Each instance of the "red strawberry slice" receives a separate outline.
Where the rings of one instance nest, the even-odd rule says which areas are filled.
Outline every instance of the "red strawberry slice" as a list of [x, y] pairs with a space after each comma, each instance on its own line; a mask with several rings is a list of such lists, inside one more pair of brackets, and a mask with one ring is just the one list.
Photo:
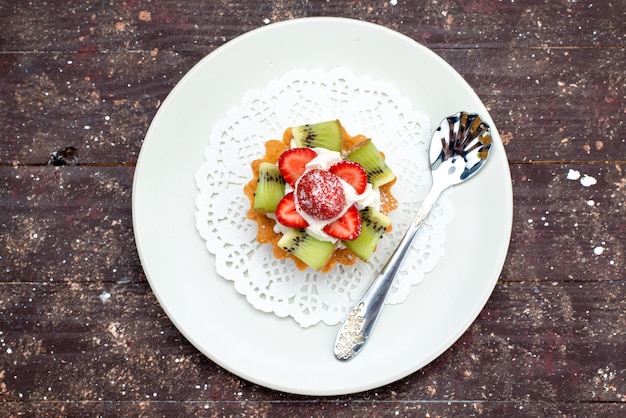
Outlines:
[[365, 191], [367, 184], [367, 173], [362, 165], [353, 161], [345, 160], [332, 165], [329, 169], [329, 171], [344, 180], [354, 188], [357, 194], [361, 194]]
[[317, 153], [311, 148], [293, 148], [286, 151], [279, 157], [278, 166], [284, 179], [289, 185], [294, 186], [298, 178], [304, 173], [306, 164], [316, 157]]
[[283, 225], [292, 228], [307, 228], [308, 223], [296, 210], [294, 193], [290, 192], [283, 197], [279, 202], [276, 208], [276, 220]]
[[352, 205], [343, 216], [334, 222], [324, 227], [322, 231], [335, 238], [348, 241], [351, 241], [357, 238], [361, 234], [362, 221], [358, 210], [356, 206]]

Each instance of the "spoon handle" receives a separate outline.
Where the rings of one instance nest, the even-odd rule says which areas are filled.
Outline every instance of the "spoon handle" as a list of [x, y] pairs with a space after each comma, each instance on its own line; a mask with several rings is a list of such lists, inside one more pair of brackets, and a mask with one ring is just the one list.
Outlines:
[[439, 196], [444, 189], [433, 186], [425, 198], [416, 216], [394, 252], [379, 274], [374, 280], [366, 292], [353, 309], [341, 327], [335, 341], [334, 350], [335, 357], [340, 360], [349, 360], [356, 356], [364, 346], [376, 323], [394, 279], [420, 227]]

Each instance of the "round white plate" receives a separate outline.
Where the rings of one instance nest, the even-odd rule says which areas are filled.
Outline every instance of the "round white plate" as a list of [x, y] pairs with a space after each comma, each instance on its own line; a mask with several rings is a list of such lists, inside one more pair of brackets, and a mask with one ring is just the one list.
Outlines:
[[[276, 390], [307, 395], [339, 395], [372, 389], [393, 382], [422, 368], [450, 347], [475, 320], [494, 288], [506, 256], [512, 224], [512, 194], [510, 174], [503, 146], [486, 108], [461, 76], [433, 52], [397, 32], [370, 23], [338, 18], [308, 18], [273, 24], [244, 34], [211, 53], [190, 70], [162, 104], [147, 133], [136, 168], [133, 189], [133, 223], [138, 250], [148, 281], [165, 311], [188, 340], [211, 360], [244, 379]], [[435, 269], [413, 290], [405, 303], [386, 307], [367, 346], [355, 359], [343, 363], [335, 359], [332, 348], [337, 328], [321, 324], [304, 330], [292, 320], [257, 311], [234, 289], [233, 283], [216, 276], [213, 256], [208, 253], [195, 227], [195, 200], [198, 193], [193, 176], [201, 164], [212, 126], [238, 105], [246, 90], [265, 87], [270, 81], [295, 68], [328, 70], [342, 66], [358, 75], [389, 82], [413, 103], [413, 108], [429, 116], [434, 127], [445, 117], [461, 110], [480, 113], [493, 128], [494, 146], [484, 170], [469, 182], [454, 189], [451, 195], [456, 214], [446, 230], [445, 254]]]

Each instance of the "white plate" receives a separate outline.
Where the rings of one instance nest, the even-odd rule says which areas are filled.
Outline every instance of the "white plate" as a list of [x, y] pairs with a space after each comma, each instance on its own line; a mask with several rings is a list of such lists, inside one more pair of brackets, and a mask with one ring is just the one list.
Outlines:
[[[307, 18], [269, 25], [240, 36], [202, 59], [177, 85], [159, 109], [146, 136], [137, 165], [133, 188], [133, 223], [138, 250], [148, 281], [165, 311], [184, 336], [207, 357], [238, 376], [275, 390], [308, 395], [338, 395], [372, 389], [400, 379], [422, 368], [450, 347], [475, 320], [494, 288], [506, 256], [512, 224], [512, 191], [508, 164], [499, 135], [483, 104], [459, 74], [433, 52], [397, 32], [370, 23], [338, 18]], [[469, 182], [453, 190], [451, 198], [457, 210], [453, 220], [448, 226], [444, 257], [432, 273], [413, 289], [406, 303], [386, 307], [366, 348], [351, 362], [338, 362], [331, 351], [338, 327], [320, 325], [303, 330], [293, 321], [255, 310], [235, 291], [233, 284], [215, 275], [214, 257], [208, 253], [194, 226], [196, 190], [194, 174], [201, 164], [212, 126], [225, 116], [228, 110], [238, 105], [246, 90], [263, 87], [293, 68], [328, 69], [344, 66], [355, 74], [391, 83], [437, 126], [444, 117], [462, 110], [480, 113], [493, 128], [494, 146], [484, 170]]]

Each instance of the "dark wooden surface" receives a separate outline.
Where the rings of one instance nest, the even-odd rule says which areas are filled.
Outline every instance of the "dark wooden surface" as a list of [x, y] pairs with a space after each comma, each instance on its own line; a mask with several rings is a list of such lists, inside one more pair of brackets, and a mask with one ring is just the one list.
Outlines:
[[[236, 1], [59, 1], [35, 2], [0, 0], [0, 416], [337, 416], [626, 416], [626, 107], [626, 1], [599, 1], [532, 0], [366, 1], [314, 0]], [[240, 34], [269, 23], [305, 16], [346, 16], [381, 24], [413, 37], [447, 60], [474, 88], [489, 109], [505, 141], [514, 190], [514, 224], [509, 254], [496, 289], [480, 316], [456, 344], [430, 365], [403, 380], [365, 393], [328, 398], [297, 396], [268, 390], [236, 377], [200, 355], [177, 331], [158, 304], [144, 276], [134, 245], [131, 216], [131, 191], [135, 163], [150, 121], [169, 91], [199, 59]], [[79, 165], [47, 166], [53, 152], [69, 146], [77, 148]], [[570, 168], [598, 179], [589, 188], [566, 178]]]

